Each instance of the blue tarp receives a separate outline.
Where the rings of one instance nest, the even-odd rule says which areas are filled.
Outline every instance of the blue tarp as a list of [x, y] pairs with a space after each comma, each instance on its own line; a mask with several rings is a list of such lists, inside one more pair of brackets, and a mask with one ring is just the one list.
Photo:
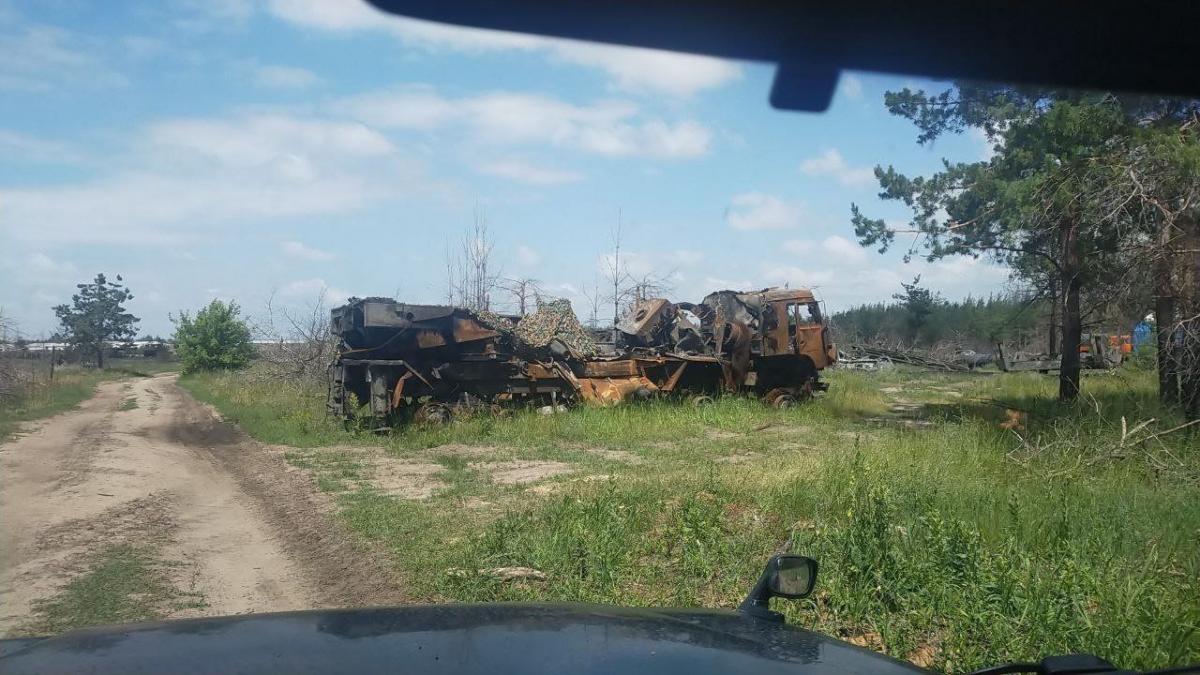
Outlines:
[[1135, 325], [1132, 334], [1132, 341], [1134, 349], [1138, 349], [1149, 342], [1152, 331], [1152, 327], [1147, 322], [1143, 321]]

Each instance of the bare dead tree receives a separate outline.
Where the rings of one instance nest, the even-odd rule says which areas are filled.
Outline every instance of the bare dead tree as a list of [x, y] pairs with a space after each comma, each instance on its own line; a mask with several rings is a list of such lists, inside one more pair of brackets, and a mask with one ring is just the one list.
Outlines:
[[444, 257], [446, 276], [446, 304], [454, 307], [459, 297], [458, 272], [458, 258], [454, 253], [448, 244], [444, 251]]
[[604, 302], [604, 294], [597, 279], [594, 278], [589, 288], [585, 286], [583, 294], [588, 303], [589, 312], [587, 320], [588, 326], [597, 330], [600, 326], [599, 312], [601, 307]]
[[627, 309], [638, 303], [649, 299], [666, 297], [674, 288], [670, 280], [674, 275], [674, 270], [664, 273], [646, 273], [636, 277], [630, 276], [628, 285], [623, 291], [624, 298], [627, 304]]
[[523, 277], [521, 278], [508, 278], [499, 280], [496, 285], [508, 294], [518, 315], [524, 316], [536, 306], [537, 301], [541, 299], [544, 293], [539, 280], [531, 278]]
[[467, 307], [479, 310], [489, 310], [491, 293], [496, 285], [497, 277], [490, 268], [491, 255], [494, 245], [489, 236], [487, 224], [482, 212], [476, 209], [473, 225], [468, 235], [463, 242], [465, 266], [467, 270]]
[[629, 276], [621, 260], [622, 228], [622, 212], [618, 210], [616, 223], [611, 233], [612, 251], [605, 259], [605, 278], [611, 286], [610, 298], [613, 306], [612, 335], [613, 342], [617, 342], [617, 333], [616, 324], [620, 321], [621, 306], [625, 297], [623, 291], [627, 284]]
[[472, 225], [463, 236], [458, 252], [446, 251], [447, 290], [447, 304], [478, 310], [490, 310], [492, 292], [496, 289], [500, 278], [497, 272], [491, 265], [491, 255], [494, 248], [483, 213], [477, 207]]
[[258, 358], [265, 366], [266, 376], [281, 381], [314, 380], [323, 378], [329, 364], [335, 355], [336, 345], [329, 331], [329, 313], [325, 291], [322, 290], [316, 299], [303, 308], [289, 308], [278, 305], [273, 294], [268, 298], [263, 318], [252, 326], [253, 333], [259, 341]]

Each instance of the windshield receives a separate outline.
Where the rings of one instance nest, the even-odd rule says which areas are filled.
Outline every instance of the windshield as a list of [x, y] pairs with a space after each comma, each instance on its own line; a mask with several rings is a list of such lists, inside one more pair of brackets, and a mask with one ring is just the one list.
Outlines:
[[773, 552], [815, 557], [822, 569], [812, 596], [774, 605], [792, 624], [947, 673], [1086, 650], [1127, 668], [1161, 668], [1200, 660], [1200, 359], [1196, 262], [1200, 165], [1196, 101], [845, 71], [824, 114], [771, 109], [772, 65], [436, 24], [384, 14], [362, 2], [281, 0], [128, 4], [0, 2], [0, 607], [0, 637], [48, 635], [96, 624], [339, 607], [517, 600], [737, 609]]

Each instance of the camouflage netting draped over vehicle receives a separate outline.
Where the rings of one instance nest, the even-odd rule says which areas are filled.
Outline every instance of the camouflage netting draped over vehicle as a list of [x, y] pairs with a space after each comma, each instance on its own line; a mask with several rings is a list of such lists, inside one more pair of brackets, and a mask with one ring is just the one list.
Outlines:
[[546, 301], [538, 301], [537, 309], [534, 313], [524, 316], [515, 325], [510, 319], [487, 310], [473, 312], [477, 321], [486, 327], [508, 336], [520, 345], [534, 349], [544, 348], [554, 339], [558, 339], [579, 355], [584, 356], [593, 356], [597, 351], [596, 345], [579, 322], [568, 299], [555, 299]]
[[555, 337], [580, 355], [589, 356], [596, 354], [596, 345], [583, 328], [576, 317], [568, 300], [564, 299], [558, 299], [543, 302], [539, 300], [536, 312], [521, 318], [513, 332], [520, 341], [532, 347], [541, 348], [547, 346]]
[[476, 320], [485, 327], [499, 332], [506, 335], [510, 335], [514, 328], [514, 323], [511, 319], [495, 313], [489, 310], [477, 310], [472, 312]]

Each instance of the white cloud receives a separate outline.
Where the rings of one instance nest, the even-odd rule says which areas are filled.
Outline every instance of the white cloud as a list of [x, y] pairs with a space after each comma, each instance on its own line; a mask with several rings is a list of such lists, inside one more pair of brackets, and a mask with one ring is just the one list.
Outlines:
[[756, 289], [756, 283], [748, 279], [732, 279], [716, 277], [704, 277], [703, 282], [705, 288], [712, 292], [719, 290], [739, 290], [737, 291]]
[[771, 285], [786, 286], [797, 288], [811, 288], [820, 287], [833, 281], [838, 277], [829, 269], [812, 270], [784, 264], [772, 264], [764, 267], [763, 276]]
[[520, 158], [510, 158], [481, 164], [474, 168], [481, 173], [501, 177], [532, 184], [543, 185], [550, 185], [577, 182], [584, 178], [583, 174], [573, 171], [538, 166]]
[[863, 94], [863, 85], [860, 78], [852, 74], [843, 73], [839, 83], [839, 90], [842, 95], [849, 99], [856, 100], [861, 99]]
[[[990, 160], [996, 153], [996, 144], [989, 140], [984, 130], [977, 127], [973, 127], [968, 130], [968, 137], [977, 143], [979, 147], [979, 159], [985, 161]], [[1001, 138], [996, 142], [1002, 142]]]
[[76, 266], [68, 261], [57, 261], [45, 254], [38, 252], [30, 255], [27, 260], [25, 266], [27, 271], [33, 275], [50, 277], [51, 276], [58, 277], [74, 275], [77, 271]]
[[332, 253], [313, 247], [304, 244], [298, 241], [285, 241], [281, 243], [281, 249], [286, 256], [293, 258], [314, 261], [327, 261], [335, 258]]
[[698, 265], [703, 262], [705, 257], [703, 252], [691, 249], [677, 249], [663, 254], [664, 259], [676, 265], [688, 267]]
[[576, 105], [548, 96], [506, 92], [497, 92], [455, 99], [444, 98], [428, 88], [408, 88], [398, 91], [368, 94], [344, 100], [334, 105], [334, 109], [376, 127], [430, 130], [449, 127], [465, 129], [478, 143], [503, 145], [543, 143], [589, 153], [611, 156], [644, 156], [662, 158], [687, 158], [708, 153], [712, 135], [707, 128], [691, 120], [669, 123], [642, 115], [637, 105], [627, 101], [604, 101], [589, 105]]
[[783, 242], [782, 248], [787, 252], [798, 255], [810, 255], [815, 251], [816, 247], [813, 241], [806, 239], [793, 239]]
[[[669, 251], [649, 251], [621, 250], [620, 263], [623, 271], [634, 277], [671, 275], [674, 282], [683, 278], [678, 268], [695, 267], [703, 262], [705, 256], [702, 252], [690, 249], [678, 249]], [[612, 268], [613, 253], [606, 253], [598, 257], [596, 270], [602, 275], [607, 275]]]
[[982, 259], [978, 259], [967, 256], [956, 256], [929, 263], [924, 263], [915, 271], [921, 275], [922, 284], [940, 290], [949, 297], [960, 298], [969, 294], [980, 295], [999, 291], [1008, 280], [1010, 275], [1009, 268], [999, 266]]
[[869, 167], [850, 167], [837, 149], [828, 149], [820, 156], [803, 160], [800, 166], [801, 171], [807, 175], [820, 176], [832, 176], [843, 185], [854, 187], [874, 185], [875, 179], [873, 169]]
[[515, 250], [517, 262], [524, 267], [532, 267], [537, 265], [542, 259], [540, 253], [531, 247], [524, 245], [518, 245]]
[[788, 229], [800, 226], [804, 219], [804, 210], [802, 204], [789, 202], [774, 196], [756, 192], [749, 192], [733, 196], [731, 207], [727, 210], [726, 219], [734, 229], [747, 230]]
[[596, 44], [572, 42], [555, 42], [550, 49], [552, 55], [560, 61], [600, 68], [611, 77], [616, 88], [634, 92], [654, 92], [683, 97], [687, 97], [703, 90], [717, 87], [742, 77], [738, 64], [710, 57], [631, 47], [616, 47]]
[[750, 288], [766, 285], [786, 285], [820, 289], [820, 297], [829, 303], [829, 311], [838, 311], [856, 305], [873, 302], [890, 302], [893, 294], [901, 291], [901, 284], [920, 274], [923, 285], [951, 299], [961, 299], [969, 295], [980, 296], [1003, 291], [1009, 276], [1009, 269], [968, 257], [953, 257], [931, 263], [921, 261], [905, 264], [891, 257], [871, 256], [857, 259], [836, 255], [829, 249], [850, 251], [848, 240], [833, 244], [830, 237], [813, 248], [811, 242], [795, 241], [808, 246], [791, 252], [808, 256], [824, 252], [819, 266], [799, 266], [792, 262], [764, 264], [756, 281], [744, 287]]
[[40, 25], [27, 25], [11, 33], [0, 32], [0, 89], [37, 92], [50, 90], [63, 85], [97, 88], [128, 85], [127, 78], [106, 65], [98, 55], [97, 45], [90, 44], [70, 32], [55, 27]]
[[835, 235], [832, 235], [824, 239], [821, 243], [821, 248], [825, 251], [838, 259], [851, 263], [860, 263], [865, 261], [867, 257], [867, 253], [865, 249], [843, 237]]
[[320, 82], [320, 78], [312, 72], [304, 68], [273, 65], [261, 65], [254, 68], [254, 76], [257, 83], [265, 87], [281, 89], [303, 89]]
[[279, 288], [279, 295], [287, 300], [294, 300], [314, 303], [319, 299], [323, 299], [326, 304], [332, 306], [343, 304], [353, 294], [345, 290], [329, 286], [323, 278], [311, 278], [288, 282]]
[[254, 115], [220, 119], [186, 119], [159, 123], [137, 134], [142, 139], [119, 164], [127, 168], [109, 175], [72, 184], [0, 190], [0, 219], [11, 238], [32, 242], [162, 245], [191, 242], [199, 229], [210, 230], [219, 223], [288, 217], [310, 217], [356, 210], [375, 200], [403, 195], [408, 190], [428, 188], [418, 166], [400, 156], [387, 138], [361, 124], [281, 115]]
[[152, 125], [147, 132], [151, 152], [157, 154], [183, 153], [183, 159], [203, 159], [228, 168], [259, 168], [269, 165], [274, 167], [285, 177], [294, 179], [301, 168], [317, 168], [310, 165], [316, 159], [358, 159], [384, 156], [393, 153], [395, 149], [391, 141], [378, 132], [358, 123], [275, 115], [249, 115], [226, 119], [180, 119]]
[[385, 14], [358, 0], [272, 0], [268, 6], [270, 12], [283, 20], [309, 28], [339, 32], [370, 30], [387, 32], [411, 47], [472, 53], [506, 50], [545, 53], [551, 60], [600, 69], [607, 74], [615, 88], [637, 92], [650, 92], [686, 97], [703, 90], [717, 87], [741, 77], [741, 68], [736, 64], [715, 58], [648, 49], [605, 45], [446, 25]]
[[75, 148], [65, 143], [47, 140], [7, 130], [0, 129], [0, 155], [9, 161], [16, 160], [33, 163], [56, 164], [81, 164], [87, 161], [86, 156]]

